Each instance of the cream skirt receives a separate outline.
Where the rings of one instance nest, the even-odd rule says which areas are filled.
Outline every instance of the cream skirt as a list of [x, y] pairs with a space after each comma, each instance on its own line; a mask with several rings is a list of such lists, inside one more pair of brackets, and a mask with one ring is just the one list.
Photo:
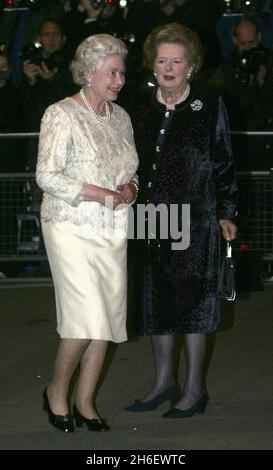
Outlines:
[[81, 228], [67, 222], [42, 222], [43, 235], [54, 284], [55, 291], [57, 318], [57, 330], [61, 338], [82, 338], [107, 340], [119, 343], [127, 340], [126, 325], [127, 295], [127, 240], [118, 238], [108, 239], [98, 236], [88, 239], [82, 236]]

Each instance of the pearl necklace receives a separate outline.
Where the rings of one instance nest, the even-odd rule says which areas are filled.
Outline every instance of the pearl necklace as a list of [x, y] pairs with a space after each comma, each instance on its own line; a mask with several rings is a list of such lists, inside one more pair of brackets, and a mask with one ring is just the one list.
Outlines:
[[101, 116], [94, 111], [94, 110], [87, 99], [86, 95], [84, 93], [83, 89], [80, 90], [80, 95], [86, 107], [91, 113], [96, 120], [97, 120], [100, 125], [105, 126], [109, 124], [111, 117], [110, 109], [109, 106], [108, 102], [106, 102], [105, 107], [105, 112], [106, 112], [105, 116]]

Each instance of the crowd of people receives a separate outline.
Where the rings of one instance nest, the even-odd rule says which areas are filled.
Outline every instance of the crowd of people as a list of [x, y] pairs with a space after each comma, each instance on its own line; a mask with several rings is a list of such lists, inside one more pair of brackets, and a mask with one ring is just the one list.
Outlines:
[[[120, 104], [125, 104], [131, 94], [135, 94], [147, 88], [147, 82], [154, 82], [143, 60], [143, 45], [146, 38], [153, 29], [167, 23], [175, 22], [191, 28], [198, 33], [204, 49], [204, 65], [194, 79], [198, 85], [210, 87], [223, 95], [227, 107], [232, 130], [241, 131], [269, 131], [272, 126], [273, 116], [271, 103], [273, 70], [272, 51], [264, 46], [269, 44], [266, 18], [269, 26], [271, 17], [268, 11], [252, 19], [239, 14], [236, 23], [232, 20], [228, 27], [230, 56], [223, 55], [223, 45], [228, 38], [219, 34], [225, 6], [223, 1], [170, 0], [162, 2], [155, 0], [128, 1], [126, 7], [121, 8], [118, 2], [95, 2], [91, 0], [49, 1], [37, 0], [25, 11], [10, 10], [1, 12], [0, 25], [1, 60], [8, 62], [9, 73], [4, 74], [0, 84], [0, 103], [3, 116], [10, 116], [7, 122], [0, 121], [0, 132], [38, 132], [43, 111], [51, 104], [76, 92], [78, 88], [73, 82], [69, 65], [73, 59], [76, 48], [85, 37], [100, 33], [111, 34], [123, 40], [128, 48], [129, 52], [126, 64], [126, 83], [119, 97]], [[271, 137], [247, 137], [234, 137], [235, 163], [237, 169], [256, 170], [269, 168], [272, 146]], [[17, 150], [18, 144], [0, 142], [1, 152], [0, 171], [35, 170], [37, 155], [37, 139], [28, 139]], [[12, 158], [7, 158], [5, 148], [13, 148]], [[257, 151], [263, 154], [262, 158], [256, 159]], [[244, 53], [253, 49], [253, 54]]]

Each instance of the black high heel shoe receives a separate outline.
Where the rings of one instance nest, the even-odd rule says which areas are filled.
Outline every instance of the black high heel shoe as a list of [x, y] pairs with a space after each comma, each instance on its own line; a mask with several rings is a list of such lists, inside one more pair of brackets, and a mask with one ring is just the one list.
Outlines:
[[47, 393], [47, 389], [45, 389], [43, 393], [43, 409], [46, 411], [48, 415], [48, 419], [50, 423], [51, 424], [58, 429], [64, 432], [70, 433], [75, 431], [74, 430], [73, 418], [70, 414], [64, 415], [55, 415], [52, 411], [50, 407], [48, 398]]
[[89, 419], [84, 417], [78, 410], [76, 406], [77, 405], [74, 405], [73, 410], [74, 415], [77, 428], [78, 427], [82, 427], [85, 423], [89, 431], [101, 432], [110, 431], [110, 427], [107, 423], [105, 419]]
[[184, 418], [193, 416], [194, 413], [198, 413], [201, 414], [205, 412], [205, 409], [209, 400], [208, 394], [205, 391], [202, 396], [189, 408], [185, 410], [173, 407], [168, 411], [161, 416], [164, 418], [173, 418], [175, 419], [180, 418]]
[[148, 401], [144, 402], [136, 399], [134, 404], [128, 405], [125, 409], [126, 411], [139, 412], [149, 411], [154, 409], [165, 401], [169, 401], [174, 402], [178, 400], [181, 396], [181, 390], [179, 384], [173, 384], [163, 392], [159, 394], [152, 399]]

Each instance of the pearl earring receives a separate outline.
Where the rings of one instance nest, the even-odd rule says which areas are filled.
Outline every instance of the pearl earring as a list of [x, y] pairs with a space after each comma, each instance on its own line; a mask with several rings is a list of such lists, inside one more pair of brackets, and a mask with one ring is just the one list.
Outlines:
[[154, 70], [153, 73], [154, 77], [157, 77], [157, 74]]
[[87, 82], [87, 86], [90, 87], [92, 86], [92, 83], [91, 82]]
[[187, 75], [187, 80], [190, 80], [191, 78], [191, 73], [190, 71]]

